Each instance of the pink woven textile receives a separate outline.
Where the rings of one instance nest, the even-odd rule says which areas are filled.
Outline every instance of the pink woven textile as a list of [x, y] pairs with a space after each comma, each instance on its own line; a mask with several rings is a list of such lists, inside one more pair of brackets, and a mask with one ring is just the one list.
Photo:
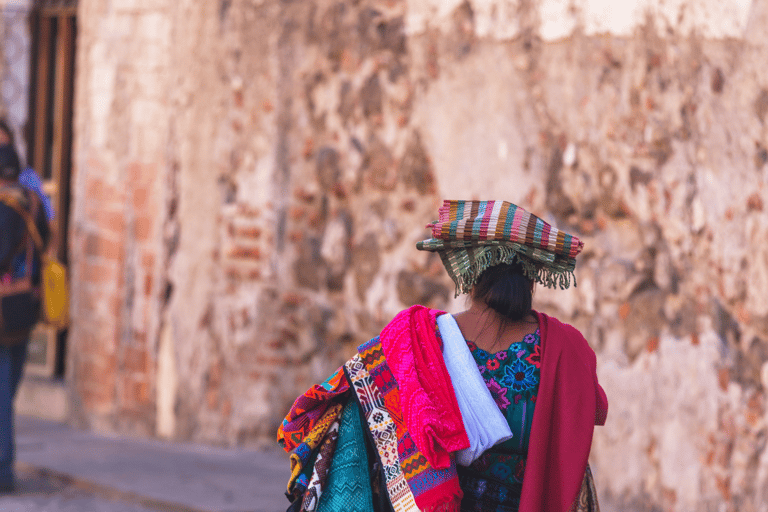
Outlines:
[[467, 448], [469, 441], [455, 395], [453, 386], [442, 356], [442, 342], [437, 333], [436, 318], [445, 312], [415, 305], [397, 315], [380, 334], [380, 340], [385, 357], [399, 387], [402, 411], [406, 425], [418, 449], [423, 453], [434, 468], [441, 469], [451, 466], [450, 452]]
[[578, 329], [538, 312], [542, 351], [541, 373], [538, 396], [532, 425], [519, 512], [567, 512], [578, 494], [585, 473], [595, 424], [605, 424], [608, 407], [607, 396], [596, 378], [596, 355]]

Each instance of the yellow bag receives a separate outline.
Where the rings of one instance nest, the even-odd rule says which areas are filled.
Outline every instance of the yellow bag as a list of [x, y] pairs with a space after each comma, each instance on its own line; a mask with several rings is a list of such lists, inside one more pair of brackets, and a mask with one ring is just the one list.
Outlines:
[[58, 329], [64, 329], [68, 327], [69, 321], [69, 306], [67, 273], [65, 266], [52, 256], [45, 255], [42, 266], [42, 306], [44, 318], [46, 323]]
[[69, 323], [69, 300], [68, 283], [66, 269], [50, 252], [46, 252], [43, 242], [33, 219], [32, 212], [25, 209], [15, 197], [6, 193], [0, 193], [0, 201], [11, 207], [22, 216], [26, 224], [28, 232], [41, 255], [42, 301], [42, 314], [44, 322], [53, 327], [60, 329], [68, 328]]

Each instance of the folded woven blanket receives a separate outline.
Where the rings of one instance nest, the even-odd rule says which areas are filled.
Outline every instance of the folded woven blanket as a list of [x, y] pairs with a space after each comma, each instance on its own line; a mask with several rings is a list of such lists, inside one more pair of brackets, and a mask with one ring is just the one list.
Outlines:
[[317, 423], [325, 414], [328, 408], [345, 400], [345, 396], [349, 390], [349, 384], [344, 375], [343, 369], [339, 368], [325, 381], [321, 384], [313, 386], [302, 395], [297, 398], [287, 414], [277, 432], [277, 442], [288, 452], [294, 450], [306, 439]]
[[416, 305], [399, 313], [382, 331], [379, 337], [383, 354], [397, 384], [401, 400], [400, 405], [405, 422], [418, 449], [435, 468], [448, 468], [451, 463], [450, 453], [470, 446], [451, 380], [443, 359], [442, 342], [438, 335], [436, 317], [444, 312]]
[[370, 485], [369, 464], [365, 441], [366, 434], [360, 416], [360, 409], [356, 401], [352, 398], [344, 408], [341, 418], [336, 447], [318, 507], [318, 512], [337, 512], [342, 510], [346, 512], [370, 512], [373, 508], [372, 490]]
[[418, 449], [412, 437], [412, 432], [406, 425], [400, 406], [402, 402], [397, 383], [390, 370], [378, 337], [359, 347], [359, 354], [344, 364], [357, 400], [362, 410], [384, 474], [387, 493], [393, 509], [399, 512], [459, 512], [462, 495], [455, 464], [452, 460], [448, 468], [438, 469], [432, 466], [425, 455]]
[[456, 396], [470, 444], [468, 448], [456, 452], [456, 462], [463, 466], [469, 466], [486, 450], [497, 444], [513, 437], [508, 423], [486, 386], [462, 334], [453, 316], [448, 314], [437, 317], [437, 323], [443, 342], [443, 354], [446, 367], [453, 383]]

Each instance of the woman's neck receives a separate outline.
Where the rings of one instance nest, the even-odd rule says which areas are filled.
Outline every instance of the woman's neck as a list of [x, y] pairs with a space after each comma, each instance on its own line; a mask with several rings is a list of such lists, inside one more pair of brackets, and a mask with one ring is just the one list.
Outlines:
[[520, 320], [508, 320], [503, 318], [494, 310], [481, 301], [473, 300], [469, 308], [463, 312], [453, 315], [465, 339], [473, 341], [478, 347], [489, 352], [506, 349], [511, 344], [521, 340], [527, 334], [533, 333], [538, 327], [538, 320], [535, 314], [530, 313]]

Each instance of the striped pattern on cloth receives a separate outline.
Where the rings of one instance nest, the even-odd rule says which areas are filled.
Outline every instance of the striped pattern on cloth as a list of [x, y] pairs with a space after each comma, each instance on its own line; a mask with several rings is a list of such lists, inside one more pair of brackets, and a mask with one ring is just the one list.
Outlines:
[[447, 270], [456, 284], [456, 294], [469, 292], [482, 271], [496, 264], [520, 261], [528, 277], [545, 286], [567, 288], [574, 278], [575, 259], [585, 245], [576, 237], [556, 228], [521, 207], [505, 201], [479, 201], [445, 200], [439, 211], [439, 219], [426, 227], [432, 230], [432, 238], [417, 243], [417, 249], [439, 253]]

